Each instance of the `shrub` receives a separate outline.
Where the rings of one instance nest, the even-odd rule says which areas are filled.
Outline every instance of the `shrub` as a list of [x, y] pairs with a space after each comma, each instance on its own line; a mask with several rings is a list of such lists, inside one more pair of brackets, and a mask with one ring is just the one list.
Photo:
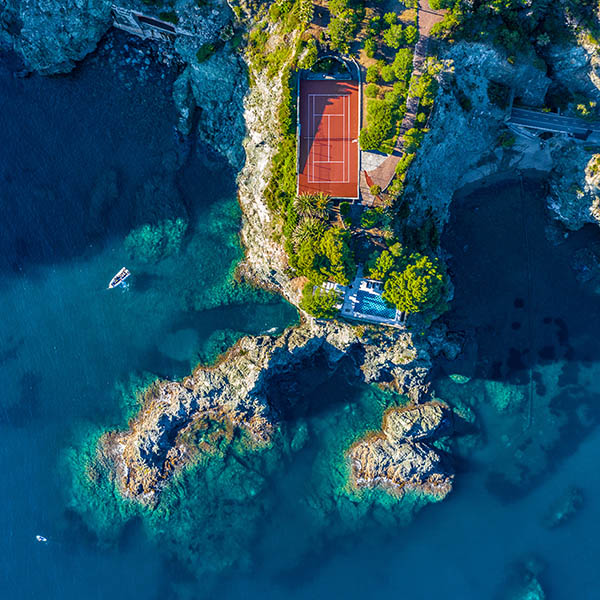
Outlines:
[[377, 83], [380, 77], [380, 67], [377, 63], [368, 67], [366, 74], [366, 79], [367, 83]]
[[369, 99], [367, 106], [367, 119], [369, 131], [382, 141], [390, 135], [392, 127], [392, 117], [393, 117], [391, 108], [385, 101], [377, 99]]
[[370, 83], [366, 86], [365, 91], [365, 95], [370, 98], [373, 98], [377, 96], [379, 92], [379, 86], [378, 86], [374, 83]]
[[375, 196], [379, 195], [381, 192], [381, 186], [375, 184], [370, 187], [370, 193]]
[[487, 87], [487, 91], [488, 99], [494, 104], [503, 109], [507, 108], [509, 104], [510, 98], [510, 87], [503, 84], [492, 81], [490, 81]]
[[[370, 229], [376, 227], [380, 225], [386, 220], [382, 208], [377, 208], [375, 209], [368, 209], [364, 211], [361, 217], [361, 226], [366, 229]], [[380, 192], [382, 190], [379, 188]]]
[[317, 318], [333, 318], [338, 312], [336, 305], [338, 302], [338, 296], [336, 292], [332, 291], [326, 291], [319, 288], [315, 289], [312, 283], [308, 283], [304, 288], [300, 305], [302, 309], [311, 314]]
[[388, 83], [394, 81], [396, 77], [395, 74], [394, 68], [390, 65], [385, 65], [381, 70], [381, 76], [384, 81]]
[[205, 43], [199, 48], [196, 54], [196, 58], [198, 63], [202, 63], [213, 55], [216, 49], [213, 43]]
[[339, 208], [340, 213], [342, 217], [345, 217], [350, 215], [351, 210], [351, 206], [349, 202], [344, 201], [340, 203]]
[[420, 312], [424, 310], [437, 308], [443, 300], [444, 293], [446, 286], [446, 276], [444, 268], [440, 264], [438, 259], [416, 253], [409, 257], [407, 266], [401, 271], [392, 271], [384, 285], [383, 298], [401, 310], [410, 313]]
[[372, 38], [370, 37], [365, 40], [364, 47], [367, 57], [372, 58], [376, 55], [375, 54], [377, 47], [376, 41]]
[[404, 187], [403, 183], [401, 179], [397, 177], [395, 177], [390, 184], [387, 189], [388, 194], [396, 197], [400, 197], [404, 191]]
[[385, 14], [383, 18], [385, 23], [390, 26], [394, 25], [397, 21], [397, 13], [393, 12], [389, 12]]
[[507, 130], [503, 130], [500, 134], [498, 138], [498, 144], [505, 148], [509, 148], [513, 146], [516, 142], [516, 138], [514, 134]]
[[298, 67], [302, 69], [311, 69], [316, 64], [318, 53], [316, 41], [313, 37], [307, 42], [307, 46], [303, 54], [301, 59], [298, 64]]
[[369, 25], [369, 31], [374, 35], [378, 35], [381, 31], [382, 27], [381, 18], [378, 14], [370, 20]]
[[400, 160], [396, 166], [395, 170], [398, 175], [401, 175], [406, 173], [415, 157], [415, 153], [405, 153]]
[[179, 20], [177, 13], [175, 11], [171, 10], [172, 11], [166, 11], [160, 12], [158, 16], [162, 20], [173, 24], [177, 24]]

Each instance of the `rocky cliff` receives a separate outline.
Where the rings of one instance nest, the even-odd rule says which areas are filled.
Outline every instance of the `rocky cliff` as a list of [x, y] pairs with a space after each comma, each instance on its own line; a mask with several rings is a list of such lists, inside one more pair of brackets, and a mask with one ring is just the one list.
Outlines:
[[109, 28], [111, 21], [110, 13], [112, 4], [110, 0], [6, 0], [0, 7], [0, 29], [4, 31], [16, 50], [23, 58], [28, 68], [46, 74], [64, 73], [72, 70], [76, 63], [95, 49], [98, 41]]
[[455, 191], [465, 186], [494, 175], [532, 169], [548, 173], [551, 191], [547, 205], [568, 228], [577, 229], [587, 222], [597, 222], [599, 184], [591, 172], [594, 148], [577, 141], [558, 133], [548, 140], [530, 139], [512, 134], [504, 125], [508, 110], [495, 100], [489, 84], [499, 84], [512, 88], [516, 99], [529, 106], [544, 106], [547, 89], [558, 82], [574, 90], [580, 89], [593, 97], [598, 94], [597, 59], [593, 52], [577, 46], [565, 54], [555, 49], [548, 60], [556, 59], [549, 76], [544, 65], [533, 65], [530, 58], [519, 56], [513, 65], [501, 51], [482, 44], [461, 42], [449, 48], [443, 56], [444, 67], [440, 76], [440, 88], [428, 133], [408, 174], [406, 192], [413, 210], [410, 218], [417, 224], [423, 221], [427, 212], [431, 212], [441, 226], [446, 222], [450, 203]]

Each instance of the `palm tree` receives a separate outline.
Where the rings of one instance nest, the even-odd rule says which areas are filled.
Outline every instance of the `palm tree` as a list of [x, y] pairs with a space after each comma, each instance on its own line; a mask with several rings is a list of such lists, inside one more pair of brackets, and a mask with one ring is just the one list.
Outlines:
[[295, 229], [292, 235], [292, 240], [296, 249], [305, 241], [310, 239], [319, 240], [323, 235], [325, 231], [325, 226], [321, 221], [313, 217], [308, 217], [300, 221], [300, 222]]
[[297, 213], [302, 217], [309, 217], [324, 220], [327, 218], [328, 212], [331, 202], [330, 198], [328, 195], [321, 193], [315, 194], [300, 194], [295, 198], [294, 205]]

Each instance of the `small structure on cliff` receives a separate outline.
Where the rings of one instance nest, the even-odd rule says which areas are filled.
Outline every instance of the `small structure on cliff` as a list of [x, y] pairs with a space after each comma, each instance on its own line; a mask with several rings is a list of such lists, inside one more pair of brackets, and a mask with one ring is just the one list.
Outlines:
[[344, 291], [344, 299], [341, 311], [342, 316], [349, 319], [394, 327], [403, 327], [406, 319], [406, 314], [386, 302], [382, 295], [383, 291], [383, 282], [363, 277], [363, 268], [359, 267], [356, 277]]
[[180, 29], [173, 24], [164, 21], [152, 16], [145, 15], [134, 10], [112, 5], [113, 26], [145, 39], [154, 39], [166, 41], [173, 41], [178, 34], [189, 35], [193, 35], [191, 33]]

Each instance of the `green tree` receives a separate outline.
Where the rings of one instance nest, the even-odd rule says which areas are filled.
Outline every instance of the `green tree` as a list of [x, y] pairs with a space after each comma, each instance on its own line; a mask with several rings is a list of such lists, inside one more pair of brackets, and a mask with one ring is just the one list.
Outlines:
[[392, 48], [397, 49], [405, 42], [404, 32], [401, 24], [393, 24], [389, 29], [384, 32], [383, 36], [385, 44]]
[[320, 240], [325, 232], [325, 225], [319, 220], [312, 217], [307, 217], [300, 221], [294, 230], [292, 236], [292, 240], [295, 246], [298, 247], [307, 240]]
[[405, 133], [404, 138], [404, 148], [406, 153], [409, 154], [414, 153], [420, 146], [422, 142], [424, 136], [424, 132], [416, 129], [412, 128]]
[[358, 18], [356, 12], [352, 10], [345, 10], [333, 18], [330, 23], [328, 29], [331, 40], [331, 47], [336, 50], [346, 53], [349, 51], [349, 42], [353, 39], [358, 23]]
[[385, 14], [383, 18], [386, 24], [390, 26], [396, 23], [397, 21], [397, 13], [393, 12], [389, 12]]
[[398, 50], [392, 64], [397, 78], [402, 81], [408, 82], [412, 71], [412, 65], [413, 57], [412, 53], [409, 49], [403, 48]]
[[369, 37], [365, 40], [364, 45], [365, 52], [367, 56], [367, 57], [372, 58], [375, 56], [376, 48], [377, 50], [377, 45], [375, 39], [371, 37]]
[[409, 257], [407, 266], [401, 271], [394, 271], [390, 273], [384, 285], [383, 297], [389, 302], [401, 310], [411, 314], [438, 307], [443, 300], [443, 296], [446, 288], [446, 274], [438, 259], [416, 253]]
[[323, 219], [327, 218], [328, 212], [330, 207], [331, 201], [330, 197], [324, 193], [308, 194], [304, 193], [297, 196], [294, 201], [294, 206], [297, 213], [302, 217], [311, 217], [319, 219]]
[[311, 314], [317, 318], [334, 318], [338, 312], [336, 306], [339, 301], [337, 293], [333, 291], [326, 291], [319, 288], [314, 289], [313, 283], [308, 283], [304, 288], [302, 298], [300, 305], [302, 309]]
[[354, 276], [356, 268], [350, 245], [350, 233], [333, 227], [328, 230], [321, 239], [320, 248], [323, 259], [321, 262], [321, 271], [322, 275], [342, 285], [347, 285]]
[[395, 80], [396, 76], [395, 71], [392, 65], [385, 65], [381, 70], [381, 76], [384, 81], [388, 83], [389, 83]]
[[348, 9], [350, 4], [349, 0], [329, 0], [328, 5], [330, 12], [333, 16], [339, 15]]
[[369, 272], [369, 276], [373, 279], [383, 281], [391, 270], [395, 267], [395, 260], [390, 251], [384, 250], [375, 260]]
[[297, 252], [294, 256], [294, 261], [297, 269], [300, 274], [306, 276], [309, 280], [315, 284], [322, 283], [326, 278], [321, 272], [320, 268], [322, 260], [320, 253], [320, 240], [308, 237], [304, 240], [298, 248]]
[[379, 92], [379, 86], [378, 86], [374, 83], [369, 83], [365, 88], [365, 95], [370, 98], [373, 98], [377, 96]]
[[404, 35], [405, 43], [412, 46], [417, 42], [418, 38], [418, 32], [417, 28], [413, 25], [409, 25], [404, 31]]

